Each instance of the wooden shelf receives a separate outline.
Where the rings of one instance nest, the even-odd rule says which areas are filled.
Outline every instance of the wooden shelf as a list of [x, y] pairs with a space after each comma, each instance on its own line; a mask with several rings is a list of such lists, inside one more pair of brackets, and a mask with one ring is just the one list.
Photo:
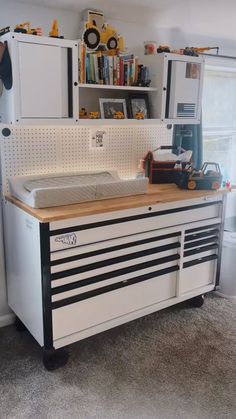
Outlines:
[[147, 87], [129, 86], [123, 86], [109, 85], [91, 84], [87, 84], [79, 83], [79, 88], [101, 89], [119, 90], [132, 91], [143, 91], [148, 92], [157, 91], [157, 88], [155, 87]]

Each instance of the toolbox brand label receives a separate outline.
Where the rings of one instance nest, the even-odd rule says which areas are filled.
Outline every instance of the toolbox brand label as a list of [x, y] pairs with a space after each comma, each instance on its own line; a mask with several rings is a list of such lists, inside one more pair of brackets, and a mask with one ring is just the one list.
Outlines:
[[69, 233], [67, 234], [61, 235], [56, 237], [55, 240], [55, 242], [64, 244], [69, 246], [73, 246], [77, 244], [77, 237], [75, 233]]

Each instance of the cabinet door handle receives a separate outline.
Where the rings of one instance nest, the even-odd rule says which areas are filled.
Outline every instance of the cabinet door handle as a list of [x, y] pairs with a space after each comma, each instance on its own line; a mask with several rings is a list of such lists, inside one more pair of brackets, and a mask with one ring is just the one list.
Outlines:
[[78, 82], [74, 82], [74, 86], [78, 86]]

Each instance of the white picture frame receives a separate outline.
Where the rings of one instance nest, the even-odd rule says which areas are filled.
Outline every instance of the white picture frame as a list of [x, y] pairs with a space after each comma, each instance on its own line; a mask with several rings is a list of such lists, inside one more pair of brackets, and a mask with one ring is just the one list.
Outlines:
[[99, 98], [99, 102], [101, 117], [103, 119], [113, 119], [114, 117], [115, 112], [123, 112], [125, 119], [127, 119], [127, 111], [126, 100], [124, 99], [103, 98]]

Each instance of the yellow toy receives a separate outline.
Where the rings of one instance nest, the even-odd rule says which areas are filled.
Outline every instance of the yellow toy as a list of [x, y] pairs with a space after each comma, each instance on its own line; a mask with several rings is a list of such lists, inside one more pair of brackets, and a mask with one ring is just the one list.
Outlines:
[[58, 20], [57, 22], [56, 18], [53, 22], [52, 28], [49, 34], [49, 36], [55, 38], [59, 38], [63, 39], [65, 37], [63, 36], [59, 36]]
[[143, 120], [144, 118], [144, 114], [142, 112], [138, 112], [137, 114], [136, 112], [135, 118], [138, 120]]
[[83, 107], [82, 107], [79, 112], [79, 118], [81, 119], [85, 118], [84, 119], [88, 118], [88, 115], [86, 109]]
[[105, 22], [104, 13], [95, 11], [89, 10], [87, 12], [87, 20], [85, 23], [85, 29], [82, 36], [84, 41], [86, 45], [89, 49], [96, 50], [99, 45], [103, 45], [109, 50], [114, 49], [118, 49], [121, 51], [125, 50], [124, 42], [124, 38], [120, 36], [116, 30], [111, 26]]
[[123, 112], [119, 111], [115, 112], [115, 113], [113, 117], [115, 119], [124, 119], [125, 117]]
[[90, 112], [89, 114], [89, 118], [92, 119], [99, 119], [100, 117], [100, 113], [98, 112]]
[[31, 23], [29, 22], [25, 22], [25, 23], [17, 25], [16, 26], [14, 30], [14, 32], [27, 34], [38, 35], [38, 31], [39, 33], [42, 29], [41, 28], [31, 29]]

